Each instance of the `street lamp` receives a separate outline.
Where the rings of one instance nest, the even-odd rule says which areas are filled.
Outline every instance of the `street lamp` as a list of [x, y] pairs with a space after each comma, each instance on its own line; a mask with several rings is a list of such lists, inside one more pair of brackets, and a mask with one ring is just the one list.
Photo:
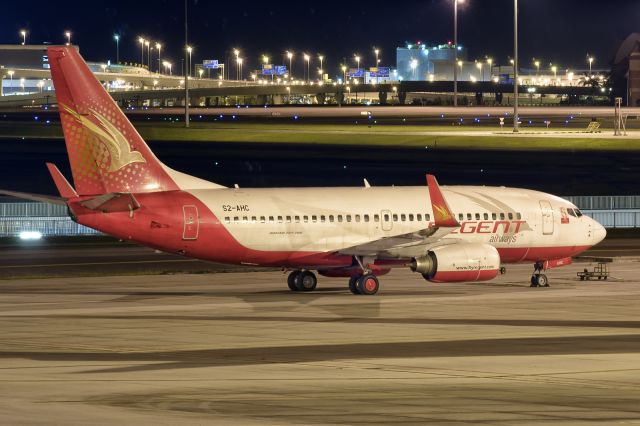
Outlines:
[[198, 69], [199, 78], [202, 79], [202, 74], [203, 76], [204, 71], [201, 67], [200, 69]]
[[457, 96], [458, 98], [458, 89], [457, 91], [458, 83], [457, 67], [455, 65], [458, 61], [458, 2], [464, 2], [464, 0], [454, 0], [454, 60], [453, 64], [454, 78], [454, 106], [458, 106]]
[[493, 59], [491, 58], [487, 58], [487, 63], [489, 66], [489, 76], [491, 79], [492, 73], [492, 67]]
[[356, 62], [357, 64], [356, 77], [359, 76], [360, 68], [360, 56], [356, 54], [355, 57]]
[[26, 30], [22, 30], [21, 29], [20, 34], [23, 38], [22, 46], [23, 45], [27, 44], [26, 43], [26, 38], [27, 32]]
[[162, 44], [160, 43], [156, 43], [156, 47], [158, 50], [158, 73], [160, 73], [161, 69], [160, 70], [161, 60], [161, 54]]
[[343, 71], [344, 79], [344, 84], [346, 84], [347, 80], [347, 76], [346, 71], [347, 73], [347, 68], [344, 64], [343, 66], [342, 64], [341, 69]]
[[588, 57], [589, 67], [589, 76], [593, 75], [592, 74], [592, 63], [594, 62], [594, 58], [590, 56]]
[[319, 55], [320, 65], [319, 73], [322, 80], [323, 70], [323, 63], [324, 57], [323, 55]]
[[557, 66], [553, 65], [551, 67], [551, 70], [554, 74], [554, 81], [555, 79], [557, 83]]
[[307, 62], [307, 82], [310, 78], [310, 57], [308, 54], [304, 54], [303, 56], [305, 61]]
[[415, 81], [416, 76], [415, 75], [415, 71], [417, 67], [418, 63], [417, 58], [416, 60], [415, 58], [411, 60], [410, 65], [410, 66], [412, 70], [412, 77]]
[[162, 63], [165, 68], [165, 73], [167, 73], [166, 69], [170, 70], [169, 71], [169, 75], [171, 75], [171, 68], [172, 64], [171, 63], [167, 61], [163, 61], [163, 63]]
[[538, 60], [534, 60], [534, 65], [536, 66], [537, 70], [537, 75], [539, 75], [540, 65], [540, 61]]
[[240, 56], [237, 60], [239, 72], [239, 75], [238, 80], [242, 80], [242, 72], [243, 58], [240, 58]]
[[236, 80], [239, 80], [240, 71], [239, 67], [239, 63], [238, 58], [239, 60], [239, 55], [240, 51], [238, 49], [234, 49], [233, 52], [235, 56], [236, 60]]
[[290, 80], [294, 79], [293, 78], [292, 69], [292, 61], [293, 53], [289, 51], [286, 52], [288, 58], [290, 62], [289, 73]]
[[379, 59], [379, 55], [380, 51], [378, 48], [375, 48], [374, 51], [376, 58], [376, 66], [378, 66], [380, 61]]
[[484, 80], [484, 76], [482, 70], [482, 66], [483, 66], [482, 62], [477, 62], [476, 65], [480, 73], [480, 75], [482, 79], [483, 82]]
[[114, 37], [114, 39], [116, 43], [116, 63], [119, 63], [119, 44], [120, 36], [117, 34], [115, 34]]
[[71, 43], [71, 32], [66, 30], [64, 34], [67, 39], [66, 45], [69, 46]]
[[187, 66], [188, 72], [188, 76], [191, 77], [191, 73], [192, 53], [193, 49], [191, 46], [187, 46], [186, 50], [187, 50], [189, 56], [188, 57], [188, 62]]
[[141, 45], [141, 65], [144, 65], [144, 50], [145, 40], [143, 37], [139, 37], [138, 41]]
[[149, 72], [151, 68], [150, 66], [151, 62], [150, 47], [150, 42], [149, 40], [145, 40], [145, 46], [147, 49], [147, 54], [148, 66]]
[[13, 91], [13, 85], [12, 80], [13, 82], [13, 76], [15, 72], [16, 71], [10, 70], [9, 69], [8, 73], [10, 77], [11, 83], [10, 81], [10, 85]]

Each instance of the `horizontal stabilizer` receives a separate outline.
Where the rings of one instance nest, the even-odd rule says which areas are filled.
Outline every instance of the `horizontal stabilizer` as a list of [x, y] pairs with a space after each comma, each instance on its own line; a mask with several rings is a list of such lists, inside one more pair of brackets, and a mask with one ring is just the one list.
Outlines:
[[439, 228], [442, 227], [459, 227], [460, 225], [456, 219], [442, 193], [436, 179], [433, 175], [427, 174], [426, 178], [429, 192], [434, 216], [434, 226]]
[[0, 195], [5, 195], [17, 198], [23, 199], [40, 202], [44, 202], [53, 204], [66, 205], [65, 200], [59, 197], [49, 195], [45, 195], [29, 193], [10, 191], [4, 190], [0, 190]]
[[69, 199], [78, 197], [76, 192], [59, 170], [54, 164], [50, 163], [45, 163], [62, 198]]
[[109, 193], [81, 201], [80, 204], [85, 207], [92, 210], [100, 211], [104, 213], [123, 212], [129, 212], [140, 208], [140, 204], [131, 193]]

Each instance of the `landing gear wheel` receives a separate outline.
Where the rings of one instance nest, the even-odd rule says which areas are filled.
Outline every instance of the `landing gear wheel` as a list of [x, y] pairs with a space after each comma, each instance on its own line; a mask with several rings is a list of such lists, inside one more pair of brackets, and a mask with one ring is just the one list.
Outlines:
[[300, 274], [298, 280], [294, 283], [298, 291], [305, 292], [312, 291], [316, 288], [317, 282], [316, 275], [309, 271], [302, 271]]
[[357, 283], [360, 277], [361, 276], [358, 275], [350, 277], [349, 282], [349, 290], [354, 294], [359, 295], [360, 293], [357, 287]]
[[507, 271], [505, 267], [500, 267], [500, 270], [499, 271], [501, 275], [507, 274], [506, 273]]
[[537, 276], [532, 274], [530, 287], [536, 287], [538, 286], [537, 281]]
[[537, 285], [540, 287], [549, 287], [548, 279], [546, 275], [544, 274], [539, 274], [537, 277]]
[[366, 295], [373, 295], [377, 293], [379, 289], [380, 285], [379, 286], [379, 281], [375, 275], [371, 274], [364, 274], [357, 282], [357, 289], [361, 294]]
[[298, 289], [296, 285], [296, 283], [299, 279], [301, 272], [300, 270], [293, 270], [289, 275], [287, 279], [287, 283], [290, 290], [293, 291], [298, 291]]

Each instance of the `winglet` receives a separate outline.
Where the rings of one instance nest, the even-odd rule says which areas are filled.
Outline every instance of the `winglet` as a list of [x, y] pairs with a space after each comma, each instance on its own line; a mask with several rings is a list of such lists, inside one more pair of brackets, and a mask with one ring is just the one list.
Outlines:
[[435, 227], [459, 227], [460, 225], [453, 214], [440, 189], [436, 179], [433, 175], [427, 174], [426, 178], [430, 197], [434, 216]]
[[45, 163], [62, 198], [66, 199], [77, 198], [78, 196], [76, 192], [59, 170], [54, 164], [50, 163]]

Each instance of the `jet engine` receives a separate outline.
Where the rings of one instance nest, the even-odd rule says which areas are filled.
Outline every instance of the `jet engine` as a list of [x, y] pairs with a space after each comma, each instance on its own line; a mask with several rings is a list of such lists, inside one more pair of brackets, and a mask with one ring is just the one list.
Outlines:
[[496, 277], [500, 269], [500, 256], [495, 247], [487, 244], [463, 243], [439, 246], [428, 251], [425, 256], [414, 258], [410, 265], [412, 271], [420, 273], [427, 280], [433, 282], [462, 282], [487, 281]]

